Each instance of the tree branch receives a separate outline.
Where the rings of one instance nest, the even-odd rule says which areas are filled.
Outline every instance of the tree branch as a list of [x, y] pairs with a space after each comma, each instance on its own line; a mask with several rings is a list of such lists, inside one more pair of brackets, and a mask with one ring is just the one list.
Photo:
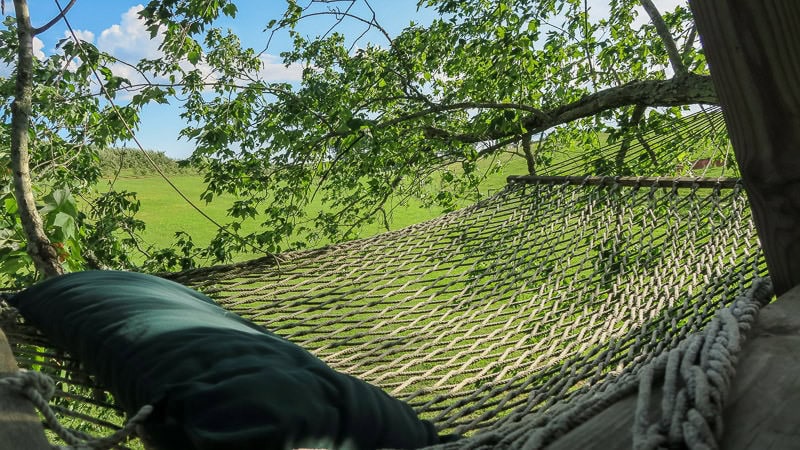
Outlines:
[[681, 61], [685, 61], [693, 47], [697, 35], [697, 31], [696, 26], [693, 26], [690, 31], [684, 44], [681, 56]]
[[[604, 111], [632, 105], [642, 105], [650, 107], [666, 107], [693, 104], [716, 104], [718, 100], [710, 77], [705, 75], [689, 74], [684, 76], [674, 77], [668, 80], [653, 80], [637, 81], [603, 90], [587, 95], [577, 101], [549, 110], [541, 111], [524, 119], [522, 123], [527, 132], [534, 133], [579, 119], [596, 115]], [[521, 135], [514, 132], [494, 132], [457, 134], [433, 127], [424, 127], [427, 138], [450, 140], [465, 143], [475, 143], [508, 138]]]
[[688, 73], [674, 40], [670, 32], [659, 11], [651, 0], [639, 0], [642, 6], [650, 17], [653, 24], [665, 47], [672, 67], [676, 75], [683, 75]]
[[514, 103], [490, 102], [461, 102], [450, 104], [441, 104], [430, 107], [411, 114], [398, 117], [379, 124], [375, 128], [386, 128], [400, 123], [419, 118], [435, 113], [450, 111], [472, 109], [484, 109], [517, 110], [529, 112], [535, 117], [543, 121], [551, 120], [549, 115], [537, 108], [526, 105]]
[[522, 148], [528, 171], [528, 175], [536, 175], [536, 160], [535, 156], [532, 151], [531, 147], [531, 143], [532, 137], [531, 133], [526, 133], [522, 138], [520, 144]]
[[483, 149], [478, 152], [478, 157], [482, 157], [490, 154], [496, 151], [506, 147], [511, 144], [520, 139], [520, 136], [517, 135], [507, 139], [501, 140]]
[[44, 25], [40, 27], [32, 29], [31, 33], [33, 36], [37, 35], [46, 31], [54, 25], [65, 16], [70, 9], [75, 4], [76, 0], [70, 0], [69, 4], [59, 12], [59, 14]]
[[357, 15], [351, 13], [332, 10], [333, 11], [326, 11], [310, 13], [302, 16], [298, 19], [298, 21], [312, 17], [332, 15], [337, 17], [348, 18], [361, 22], [371, 27], [378, 29], [391, 46], [394, 42], [389, 33], [376, 22], [371, 20], [368, 20]]

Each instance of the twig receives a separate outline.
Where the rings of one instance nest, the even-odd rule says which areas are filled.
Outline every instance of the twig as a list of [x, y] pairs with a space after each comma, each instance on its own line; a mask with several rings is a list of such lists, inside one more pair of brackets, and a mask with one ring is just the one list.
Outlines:
[[665, 47], [672, 67], [676, 75], [683, 75], [688, 73], [669, 30], [659, 11], [651, 0], [639, 0], [642, 6], [650, 17], [653, 24]]

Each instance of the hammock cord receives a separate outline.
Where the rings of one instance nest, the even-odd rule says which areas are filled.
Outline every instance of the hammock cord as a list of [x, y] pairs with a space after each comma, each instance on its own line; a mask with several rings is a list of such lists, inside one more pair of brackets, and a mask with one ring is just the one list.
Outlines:
[[[468, 441], [458, 441], [436, 447], [442, 449], [476, 449], [501, 446], [531, 450], [540, 449], [601, 412], [614, 403], [638, 389], [637, 403], [634, 415], [633, 448], [637, 450], [653, 450], [685, 445], [691, 450], [716, 449], [723, 429], [721, 414], [734, 375], [737, 356], [762, 307], [772, 298], [772, 285], [769, 278], [756, 278], [747, 293], [736, 298], [729, 307], [720, 309], [703, 331], [690, 336], [675, 348], [662, 354], [643, 367], [638, 376], [624, 376], [601, 392], [579, 398], [562, 408], [553, 408], [544, 419], [545, 425], [534, 423], [514, 429], [496, 429], [474, 437]], [[49, 402], [55, 391], [54, 381], [44, 373], [22, 369], [15, 373], [0, 375], [0, 383], [26, 396], [42, 414], [48, 427], [69, 445], [52, 447], [60, 450], [109, 449], [135, 436], [136, 428], [152, 412], [152, 406], [146, 405], [120, 429], [106, 437], [97, 438], [62, 426]], [[657, 382], [661, 379], [661, 420], [653, 420], [650, 412]], [[519, 429], [527, 431], [520, 435]]]
[[[633, 180], [528, 180], [510, 183], [505, 190], [471, 207], [407, 229], [316, 250], [284, 255], [280, 268], [271, 258], [163, 276], [211, 295], [221, 306], [305, 347], [335, 369], [368, 381], [410, 404], [423, 418], [433, 421], [440, 433], [466, 434], [468, 438], [442, 448], [543, 448], [622, 398], [640, 392], [641, 403], [636, 418], [636, 445], [643, 449], [676, 439], [709, 444], [721, 427], [714, 419], [727, 391], [743, 322], [732, 321], [726, 307], [748, 320], [752, 308], [738, 298], [767, 270], [741, 186], [706, 181], [688, 182], [640, 177]], [[59, 351], [9, 309], [0, 308], [0, 326], [6, 331], [20, 365], [47, 373], [56, 383], [57, 413], [94, 426], [82, 429], [98, 435], [121, 428], [119, 409], [72, 357]], [[656, 380], [665, 381], [662, 418], [646, 417]], [[758, 292], [768, 290], [757, 281]]]

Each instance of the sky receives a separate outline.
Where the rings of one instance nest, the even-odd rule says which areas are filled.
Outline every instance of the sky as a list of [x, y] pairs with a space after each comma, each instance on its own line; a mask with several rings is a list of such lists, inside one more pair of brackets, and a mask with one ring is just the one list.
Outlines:
[[[113, 0], [78, 0], [66, 16], [79, 38], [95, 44], [98, 48], [128, 62], [135, 62], [142, 58], [159, 57], [158, 42], [151, 39], [138, 15], [145, 1]], [[192, 152], [192, 143], [179, 139], [178, 133], [186, 124], [180, 119], [177, 104], [146, 106], [142, 114], [142, 122], [136, 134], [144, 148], [162, 151], [172, 158], [187, 158]], [[268, 35], [263, 31], [268, 21], [281, 17], [286, 2], [278, 0], [240, 0], [235, 2], [238, 8], [235, 20], [225, 20], [219, 25], [231, 28], [240, 38], [243, 44], [259, 51], [264, 49]], [[393, 37], [412, 21], [418, 23], [429, 23], [436, 15], [431, 11], [417, 9], [417, 0], [374, 0], [370, 3], [375, 9], [379, 21]], [[285, 36], [278, 36], [271, 44], [264, 58], [264, 67], [260, 74], [266, 81], [298, 82], [302, 68], [284, 66], [277, 55], [291, 47]], [[60, 22], [34, 40], [34, 49], [38, 57], [42, 58], [57, 51], [56, 46], [59, 40], [69, 36], [66, 24]], [[30, 0], [29, 5], [33, 27], [42, 25], [58, 14], [55, 0]], [[299, 31], [310, 36], [323, 33], [329, 27], [330, 17], [323, 21], [307, 21]], [[355, 22], [344, 22], [338, 30], [348, 35], [359, 35], [365, 25]], [[590, 0], [589, 5], [593, 15], [602, 15], [608, 10], [607, 1]], [[655, 0], [656, 5], [662, 10], [673, 7], [684, 0]], [[134, 77], [129, 68], [121, 65], [112, 69], [120, 75]], [[367, 40], [381, 45], [386, 42], [376, 33], [367, 36]], [[10, 1], [6, 3], [6, 14], [13, 14], [13, 6]], [[59, 0], [63, 7], [69, 0]]]

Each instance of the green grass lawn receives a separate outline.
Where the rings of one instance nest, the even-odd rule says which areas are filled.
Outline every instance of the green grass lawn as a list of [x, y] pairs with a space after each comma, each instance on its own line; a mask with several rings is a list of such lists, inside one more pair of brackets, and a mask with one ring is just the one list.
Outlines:
[[[147, 228], [141, 237], [148, 243], [160, 248], [172, 244], [176, 232], [183, 231], [191, 235], [195, 243], [202, 246], [206, 245], [216, 233], [216, 227], [179, 196], [165, 180], [158, 176], [137, 176], [130, 172], [125, 172], [115, 181], [114, 190], [135, 192], [141, 203], [141, 208], [137, 216], [147, 224]], [[227, 210], [236, 198], [230, 195], [217, 196], [213, 202], [207, 204], [199, 198], [205, 188], [202, 176], [186, 174], [169, 175], [170, 180], [196, 205], [208, 215], [221, 224], [227, 224], [233, 220], [227, 215]], [[411, 199], [399, 205], [394, 204], [391, 198], [388, 205], [395, 206], [389, 225], [394, 230], [425, 221], [441, 215], [443, 211], [439, 208], [424, 208], [418, 200]], [[506, 183], [507, 175], [526, 173], [525, 162], [520, 158], [506, 160], [504, 168], [501, 172], [487, 175], [479, 188], [483, 195], [490, 195], [501, 189]], [[365, 226], [359, 233], [359, 237], [367, 237], [386, 231], [385, 226], [381, 223], [374, 223]], [[244, 222], [240, 234], [247, 234], [258, 230], [262, 221], [260, 217]], [[311, 213], [324, 208], [318, 200], [308, 206]], [[322, 246], [331, 243], [327, 241], [307, 242], [309, 248]], [[100, 190], [107, 190], [110, 182], [106, 179], [100, 185]], [[237, 260], [246, 259], [254, 255], [238, 255]], [[464, 207], [471, 202], [465, 200]]]

